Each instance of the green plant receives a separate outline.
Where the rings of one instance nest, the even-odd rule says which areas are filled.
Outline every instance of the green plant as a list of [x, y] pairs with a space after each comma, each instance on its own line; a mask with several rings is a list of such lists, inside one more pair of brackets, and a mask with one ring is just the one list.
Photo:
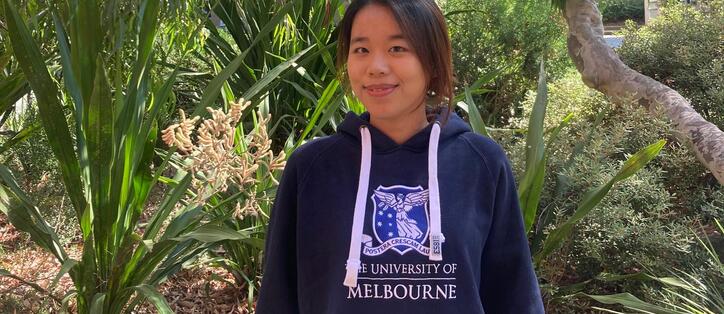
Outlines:
[[[201, 65], [229, 78], [228, 80], [210, 80], [208, 90], [221, 90], [220, 105], [218, 97], [201, 97], [201, 105], [191, 115], [203, 115], [202, 106], [223, 106], [238, 98], [248, 99], [259, 112], [254, 115], [245, 115], [236, 128], [234, 139], [236, 158], [252, 160], [261, 163], [253, 174], [253, 180], [228, 185], [228, 190], [212, 192], [205, 208], [228, 229], [248, 235], [247, 239], [222, 241], [220, 248], [211, 251], [213, 264], [223, 267], [232, 273], [239, 288], [246, 290], [249, 304], [253, 303], [261, 270], [261, 257], [270, 207], [276, 186], [274, 164], [258, 154], [264, 151], [270, 153], [272, 142], [274, 151], [289, 152], [309, 139], [330, 131], [329, 126], [341, 121], [343, 112], [351, 110], [361, 112], [364, 108], [354, 99], [347, 97], [336, 76], [333, 53], [335, 45], [334, 21], [341, 16], [343, 1], [241, 1], [224, 0], [211, 3], [208, 9], [218, 16], [224, 26], [209, 22], [205, 24], [208, 37], [203, 51], [196, 55]], [[268, 135], [269, 146], [262, 149], [251, 144], [253, 139], [260, 134]], [[198, 81], [209, 80], [204, 75]]]
[[[527, 231], [533, 226], [544, 185], [547, 150], [544, 140], [545, 129], [544, 124], [547, 102], [547, 86], [544, 65], [541, 61], [538, 87], [535, 100], [529, 120], [525, 145], [525, 156], [526, 168], [520, 181], [519, 194], [521, 208]], [[572, 232], [575, 225], [590, 213], [592, 209], [598, 205], [608, 193], [614, 185], [635, 174], [659, 154], [666, 141], [660, 140], [631, 155], [620, 167], [613, 177], [608, 179], [589, 190], [583, 195], [581, 201], [568, 219], [550, 232], [543, 240], [540, 247], [534, 247], [534, 258], [536, 265], [540, 264], [546, 257], [561, 246]], [[557, 127], [550, 130], [549, 141], [547, 147], [551, 147], [561, 130], [570, 120], [572, 115], [568, 114]], [[473, 111], [471, 121], [480, 120]]]
[[[698, 241], [707, 252], [712, 267], [711, 278], [702, 279], [695, 275], [688, 272], [676, 269], [671, 272], [672, 277], [657, 277], [641, 274], [642, 279], [656, 281], [665, 287], [658, 300], [657, 304], [648, 303], [641, 300], [629, 293], [623, 293], [612, 295], [595, 295], [581, 294], [605, 304], [622, 304], [625, 308], [648, 313], [675, 314], [691, 313], [696, 314], [711, 314], [724, 312], [724, 297], [721, 292], [724, 285], [724, 268], [718, 255], [705, 231], [703, 239], [695, 233], [694, 234]], [[719, 234], [724, 234], [724, 229], [719, 222], [715, 221]]]
[[[0, 46], [0, 110], [3, 114], [2, 122], [0, 126], [6, 121], [15, 108], [14, 104], [30, 91], [28, 83], [19, 67], [12, 56], [12, 50], [8, 49], [4, 46]], [[0, 30], [0, 42], [7, 45], [10, 42], [6, 39], [8, 35]]]
[[449, 0], [440, 2], [447, 19], [453, 50], [453, 62], [458, 92], [462, 92], [466, 86], [470, 86], [480, 78], [490, 73], [497, 73], [493, 80], [482, 85], [493, 92], [473, 96], [487, 125], [493, 127], [505, 127], [511, 117], [519, 115], [518, 103], [522, 100], [527, 90], [535, 88], [539, 70], [538, 61], [542, 59], [548, 60], [548, 76], [555, 79], [565, 68], [572, 66], [566, 52], [564, 23], [558, 12], [546, 1], [482, 1]]
[[[646, 285], [639, 280], [606, 281], [595, 279], [606, 273], [630, 274], [646, 268], [659, 273], [675, 267], [699, 275], [703, 251], [696, 247], [688, 229], [692, 221], [707, 221], [722, 214], [722, 188], [709, 182], [708, 176], [689, 151], [677, 142], [670, 127], [662, 117], [653, 117], [637, 104], [612, 104], [601, 94], [585, 86], [575, 71], [562, 78], [548, 84], [548, 105], [543, 125], [546, 130], [554, 130], [560, 122], [572, 114], [576, 116], [561, 131], [555, 143], [546, 146], [547, 157], [544, 184], [532, 233], [531, 250], [537, 252], [554, 227], [561, 225], [574, 213], [578, 205], [571, 200], [581, 199], [584, 192], [607, 182], [630, 154], [650, 143], [665, 137], [667, 143], [656, 158], [630, 178], [614, 185], [603, 200], [577, 224], [558, 250], [544, 258], [537, 271], [551, 311], [577, 313], [589, 309], [593, 300], [585, 298], [570, 298], [571, 294], [584, 291], [590, 294], [603, 295], [625, 291], [650, 300], [659, 294], [660, 288]], [[516, 131], [492, 131], [491, 135], [507, 149], [515, 172], [520, 179], [519, 191], [527, 171], [525, 150], [531, 145]], [[524, 115], [510, 124], [510, 130], [525, 130], [531, 123], [538, 93], [531, 92], [523, 103]]]
[[[18, 121], [13, 125], [7, 125], [6, 122], [19, 119], [13, 119], [14, 116], [26, 116], [23, 112], [17, 112], [15, 107], [21, 107], [21, 111], [23, 107], [30, 106], [31, 98], [29, 97], [30, 87], [26, 78], [13, 54], [13, 50], [10, 42], [8, 29], [0, 22], [0, 111], [1, 115], [0, 125], [4, 130], [3, 134], [4, 138], [0, 147], [0, 155], [15, 145], [27, 139], [40, 129], [40, 125], [36, 120], [26, 124], [25, 121]], [[41, 43], [40, 48], [45, 52], [53, 51], [52, 32], [47, 30], [48, 16], [36, 2], [22, 0], [20, 3], [26, 16], [30, 16], [29, 23], [37, 40]], [[15, 106], [25, 96], [25, 105]], [[50, 58], [55, 57], [51, 52]], [[0, 10], [0, 16], [2, 16], [2, 10]]]
[[602, 0], [598, 2], [598, 7], [604, 22], [621, 21], [628, 20], [626, 19], [640, 20], [644, 18], [644, 0]]
[[[222, 97], [225, 102], [239, 97], [236, 91], [245, 90], [240, 98], [249, 99], [259, 110], [257, 117], [240, 125], [235, 142], [239, 154], [246, 151], [251, 139], [243, 134], [268, 134], [275, 151], [282, 150], [289, 153], [310, 138], [327, 133], [342, 120], [344, 112], [352, 110], [360, 114], [364, 109], [356, 99], [347, 96], [338, 79], [334, 63], [334, 52], [336, 37], [334, 22], [340, 19], [344, 8], [344, 1], [302, 1], [285, 3], [273, 1], [241, 1], [222, 0], [211, 8], [225, 25], [220, 29], [208, 22], [209, 39], [206, 44], [207, 64], [212, 68], [230, 70], [230, 80], [223, 85]], [[229, 191], [213, 195], [208, 202], [213, 211], [231, 229], [250, 234], [248, 241], [224, 241], [214, 261], [231, 272], [240, 288], [246, 290], [248, 301], [252, 303], [259, 285], [258, 278], [261, 274], [261, 258], [271, 204], [277, 184], [270, 170], [271, 163], [259, 165], [253, 182], [231, 186]], [[272, 17], [270, 12], [284, 12], [286, 18], [271, 33], [257, 27]], [[231, 215], [227, 214], [250, 208], [257, 214]], [[244, 50], [246, 55], [234, 57], [239, 50]], [[250, 154], [243, 158], [255, 158]], [[255, 159], [264, 162], [264, 157]]]
[[589, 190], [584, 194], [581, 202], [571, 216], [562, 224], [556, 228], [547, 236], [543, 242], [541, 250], [535, 254], [534, 259], [539, 264], [544, 258], [562, 245], [571, 233], [574, 226], [582, 219], [591, 212], [594, 207], [600, 203], [604, 196], [609, 192], [613, 185], [633, 175], [656, 156], [665, 144], [665, 140], [661, 140], [641, 150], [627, 159], [615, 176], [603, 184]]
[[271, 149], [272, 143], [267, 132], [270, 116], [265, 117], [259, 112], [255, 117], [255, 128], [245, 136], [246, 132], [238, 124], [243, 108], [250, 104], [240, 101], [230, 106], [230, 111], [227, 115], [219, 110], [209, 109], [214, 119], [206, 119], [197, 131], [197, 144], [191, 140], [193, 125], [198, 118], [185, 119], [182, 113], [181, 121], [164, 130], [164, 140], [168, 145], [177, 147], [185, 154], [178, 157], [177, 166], [195, 175], [191, 185], [196, 199], [208, 200], [206, 207], [215, 218], [224, 222], [224, 226], [249, 236], [241, 239], [222, 240], [221, 245], [222, 251], [211, 251], [215, 257], [212, 261], [228, 270], [234, 277], [239, 287], [247, 289], [248, 304], [252, 304], [259, 284], [256, 279], [261, 273], [261, 253], [264, 247], [265, 230], [268, 222], [273, 193], [278, 183], [275, 177], [284, 166], [286, 157], [285, 153], [275, 154]]
[[[220, 0], [211, 8], [225, 25], [222, 29], [208, 23], [209, 38], [206, 44], [207, 63], [214, 69], [236, 65], [224, 90], [224, 102], [240, 97], [249, 100], [265, 114], [273, 113], [270, 134], [274, 143], [293, 142], [295, 147], [316, 135], [323, 135], [331, 131], [328, 125], [336, 126], [343, 118], [343, 112], [360, 108], [347, 98], [337, 76], [334, 63], [334, 52], [336, 37], [334, 21], [339, 20], [344, 9], [343, 1], [335, 0], [295, 1], [287, 2], [262, 0], [248, 1]], [[258, 28], [272, 17], [272, 12], [285, 12], [285, 19], [271, 33]], [[243, 58], [234, 58], [236, 51], [249, 49]], [[235, 91], [247, 91], [242, 95], [235, 95]]]
[[[0, 165], [0, 208], [17, 228], [28, 233], [36, 244], [52, 253], [62, 265], [59, 275], [69, 273], [76, 288], [63, 298], [63, 303], [74, 297], [78, 313], [118, 313], [132, 309], [144, 299], [149, 299], [161, 313], [171, 312], [163, 298], [153, 287], [204, 252], [215, 242], [231, 239], [247, 239], [247, 234], [224, 228], [220, 220], [204, 211], [204, 207], [197, 202], [183, 201], [192, 183], [192, 174], [179, 170], [173, 178], [162, 177], [172, 154], [162, 153], [163, 161], [154, 164], [154, 149], [158, 134], [157, 117], [170, 95], [178, 70], [157, 84], [149, 78], [154, 62], [153, 46], [165, 8], [160, 1], [144, 0], [130, 3], [89, 1], [51, 4], [46, 10], [52, 16], [63, 75], [62, 83], [53, 80], [39, 48], [24, 20], [11, 2], [7, 0], [3, 4], [14, 54], [36, 97], [40, 120], [60, 169], [61, 177], [78, 221], [83, 241], [83, 252], [80, 261], [68, 256], [54, 231], [45, 221], [36, 205], [18, 185], [8, 167]], [[169, 187], [158, 209], [146, 220], [141, 220], [151, 190], [160, 180]], [[221, 85], [228, 77], [230, 71], [222, 71], [207, 88], [199, 107], [205, 106], [218, 96]], [[283, 13], [274, 17], [261, 29], [270, 30], [283, 17]], [[66, 121], [65, 106], [71, 107], [70, 124]]]
[[[65, 244], [80, 239], [73, 226], [78, 223], [72, 206], [69, 201], [61, 180], [61, 175], [57, 160], [47, 157], [53, 155], [47, 136], [43, 130], [40, 128], [28, 137], [33, 140], [20, 141], [7, 145], [8, 149], [4, 154], [5, 159], [2, 163], [12, 168], [17, 176], [18, 183], [31, 198], [35, 200], [41, 212], [47, 219], [48, 224], [54, 227], [60, 239], [61, 243]], [[34, 125], [40, 126], [38, 114], [33, 103], [29, 103], [24, 109], [15, 111], [16, 118], [9, 119], [6, 124], [9, 128], [26, 129]]]
[[627, 23], [623, 31], [624, 38], [622, 46], [617, 50], [623, 61], [630, 67], [671, 87], [690, 100], [693, 108], [709, 121], [720, 127], [724, 127], [724, 93], [721, 88], [724, 83], [724, 45], [721, 39], [724, 35], [724, 30], [721, 26], [724, 15], [724, 4], [721, 0], [701, 1], [696, 7], [673, 1], [662, 7], [659, 16], [649, 24], [640, 28], [632, 23]]

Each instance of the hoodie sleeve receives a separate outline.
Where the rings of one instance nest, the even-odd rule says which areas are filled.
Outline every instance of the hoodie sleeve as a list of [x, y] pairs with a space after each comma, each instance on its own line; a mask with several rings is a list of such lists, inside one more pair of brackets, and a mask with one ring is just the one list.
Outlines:
[[[514, 176], [509, 162], [504, 152], [500, 148], [498, 157], [503, 161], [494, 164], [499, 164], [498, 176], [493, 178], [497, 185], [494, 189], [494, 205], [490, 229], [482, 255], [481, 284], [480, 290], [482, 303], [486, 313], [544, 313], [541, 295], [533, 267], [519, 203]], [[496, 171], [491, 171], [494, 176]]]
[[290, 314], [299, 313], [297, 293], [296, 242], [296, 220], [297, 212], [298, 168], [295, 154], [292, 154], [288, 160], [278, 187], [266, 236], [263, 274], [259, 296], [256, 306], [256, 314]]

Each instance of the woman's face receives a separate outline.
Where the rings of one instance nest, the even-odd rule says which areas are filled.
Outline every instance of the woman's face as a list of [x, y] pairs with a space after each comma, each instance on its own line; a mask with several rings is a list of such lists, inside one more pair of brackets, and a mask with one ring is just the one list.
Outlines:
[[423, 117], [425, 107], [421, 105], [425, 99], [428, 79], [420, 61], [410, 44], [404, 36], [392, 12], [388, 7], [377, 4], [370, 4], [361, 9], [356, 15], [352, 25], [347, 63], [350, 84], [355, 94], [375, 119], [398, 121], [422, 109]]

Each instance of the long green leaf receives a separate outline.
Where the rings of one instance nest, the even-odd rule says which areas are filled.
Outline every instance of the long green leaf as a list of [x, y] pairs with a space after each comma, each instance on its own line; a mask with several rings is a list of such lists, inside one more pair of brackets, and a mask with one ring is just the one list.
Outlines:
[[66, 260], [68, 256], [62, 247], [58, 237], [53, 229], [42, 217], [39, 210], [30, 200], [18, 185], [12, 174], [5, 165], [0, 165], [0, 179], [4, 185], [0, 185], [0, 210], [8, 216], [11, 223], [20, 230], [29, 233], [33, 241], [39, 246], [47, 250], [51, 253], [62, 263]]
[[86, 103], [82, 122], [87, 145], [90, 177], [88, 179], [93, 215], [94, 235], [96, 239], [96, 247], [102, 272], [106, 274], [110, 256], [114, 251], [112, 243], [114, 223], [116, 222], [117, 208], [110, 201], [111, 166], [113, 165], [113, 130], [114, 120], [112, 115], [105, 112], [105, 108], [112, 102], [110, 86], [106, 74], [103, 59], [98, 55], [94, 82], [90, 100]]
[[320, 133], [325, 126], [333, 119], [339, 111], [339, 109], [343, 102], [344, 96], [342, 92], [336, 92], [330, 100], [329, 98], [329, 103], [326, 107], [323, 114], [315, 123], [316, 125], [314, 131], [311, 136], [313, 137]]
[[243, 61], [250, 49], [247, 49], [232, 61], [215, 77], [212, 80], [203, 91], [202, 97], [200, 102], [191, 116], [199, 115], [216, 100], [225, 81], [235, 73]]
[[[500, 67], [484, 74], [479, 78], [471, 85], [467, 88], [471, 95], [476, 95], [488, 93], [493, 91], [493, 90], [482, 88], [483, 85], [490, 83], [497, 77], [501, 74], [504, 69], [503, 67]], [[468, 98], [464, 90], [463, 92], [459, 94], [454, 96], [454, 102], [456, 103]]]
[[310, 46], [295, 55], [287, 60], [278, 65], [268, 72], [260, 79], [255, 83], [247, 90], [243, 93], [242, 98], [247, 99], [251, 99], [258, 94], [264, 90], [268, 89], [271, 83], [284, 72], [291, 68], [298, 59], [312, 49], [315, 46]]
[[619, 304], [624, 306], [627, 308], [635, 310], [644, 311], [648, 313], [663, 314], [686, 314], [682, 312], [671, 310], [645, 302], [641, 300], [629, 293], [618, 293], [620, 294], [604, 295], [596, 295], [582, 294], [604, 304]]
[[[137, 138], [142, 139], [148, 139], [151, 132], [152, 127], [156, 121], [160, 111], [172, 93], [173, 84], [175, 83], [179, 73], [178, 67], [174, 69], [174, 70], [165, 81], [164, 85], [154, 94], [154, 101], [149, 110], [141, 127], [138, 132]], [[134, 150], [133, 164], [138, 164], [142, 155], [146, 150], [142, 149], [145, 143], [141, 141], [138, 141]]]
[[71, 258], [69, 258], [62, 264], [60, 269], [51, 283], [48, 287], [48, 290], [52, 291], [54, 288], [58, 283], [63, 276], [67, 273], [74, 267], [78, 265], [78, 261], [75, 260]]
[[48, 140], [60, 166], [64, 184], [79, 219], [85, 207], [85, 203], [80, 176], [79, 164], [74, 151], [74, 146], [66, 120], [62, 105], [58, 97], [58, 90], [48, 71], [43, 58], [27, 27], [10, 0], [3, 0], [11, 42], [16, 56], [37, 98], [38, 109], [43, 127], [48, 135]]
[[[203, 92], [201, 101], [197, 106], [191, 116], [199, 115], [216, 100], [220, 92], [224, 82], [232, 76], [238, 69], [254, 46], [260, 42], [266, 35], [272, 32], [275, 28], [287, 15], [293, 7], [294, 3], [290, 1], [276, 13], [262, 28], [249, 46], [223, 69], [207, 86]], [[241, 97], [245, 99], [250, 99], [249, 94], [254, 95], [257, 93], [248, 91]]]
[[11, 138], [4, 142], [0, 148], [0, 156], [15, 145], [24, 141], [31, 137], [37, 131], [42, 127], [40, 123], [34, 121], [32, 124], [26, 127], [16, 134]]
[[[84, 105], [82, 90], [76, 78], [71, 57], [71, 51], [64, 26], [55, 7], [51, 7], [52, 15], [58, 41], [62, 67], [63, 71], [63, 79], [65, 83], [65, 88], [69, 93], [75, 105], [76, 121], [82, 121], [82, 117]], [[77, 125], [77, 131], [79, 134], [81, 125]]]
[[465, 90], [465, 94], [468, 111], [468, 115], [471, 126], [476, 133], [483, 135], [490, 138], [490, 134], [487, 131], [483, 118], [474, 101], [470, 90], [466, 88]]
[[[93, 303], [93, 299], [98, 295], [97, 291], [103, 288], [96, 285], [97, 274], [96, 257], [92, 234], [92, 230], [90, 235], [84, 237], [83, 247], [84, 247], [82, 256], [73, 280], [78, 290], [78, 294], [76, 298], [79, 313], [87, 312]], [[89, 208], [87, 212], [92, 212]], [[73, 270], [70, 275], [73, 276]], [[102, 297], [106, 297], [104, 293]]]
[[31, 287], [37, 291], [48, 295], [57, 301], [59, 301], [51, 294], [48, 291], [37, 284], [24, 280], [23, 278], [13, 274], [8, 271], [4, 269], [0, 268], [0, 277], [7, 277], [12, 278], [22, 283]]
[[173, 240], [180, 241], [185, 241], [191, 239], [203, 242], [210, 242], [208, 243], [230, 240], [247, 240], [250, 236], [248, 232], [234, 230], [227, 227], [216, 225], [210, 225], [206, 224], [198, 228], [194, 231], [179, 237], [173, 238]]
[[297, 141], [296, 148], [307, 138], [307, 136], [313, 129], [317, 125], [317, 121], [322, 114], [328, 111], [326, 106], [330, 105], [332, 99], [335, 94], [337, 94], [340, 84], [339, 80], [333, 80], [325, 89], [317, 104], [310, 120], [301, 135]]
[[128, 84], [128, 92], [116, 123], [114, 135], [118, 152], [115, 157], [116, 166], [111, 185], [113, 189], [110, 194], [111, 203], [118, 204], [121, 211], [117, 216], [119, 222], [117, 226], [121, 230], [113, 230], [116, 237], [115, 241], [120, 242], [122, 237], [126, 234], [133, 222], [126, 218], [134, 216], [128, 212], [132, 209], [130, 205], [131, 193], [136, 190], [133, 186], [137, 170], [145, 166], [137, 163], [139, 159], [133, 157], [141, 153], [136, 151], [138, 142], [145, 142], [148, 138], [138, 136], [138, 130], [142, 129], [142, 120], [145, 112], [151, 76], [150, 70], [154, 60], [153, 55], [153, 43], [156, 37], [160, 13], [160, 0], [147, 0], [140, 3], [139, 15], [136, 26], [138, 30], [137, 54], [131, 75], [131, 79]]
[[289, 84], [294, 87], [295, 90], [301, 95], [316, 105], [317, 103], [317, 97], [310, 91], [302, 87], [302, 86], [295, 82], [287, 80], [283, 80], [284, 82]]
[[166, 195], [162, 203], [152, 217], [144, 234], [143, 239], [146, 240], [151, 240], [155, 238], [159, 231], [163, 223], [170, 214], [176, 204], [184, 197], [187, 190], [190, 185], [193, 178], [191, 174], [186, 174], [176, 186], [170, 191]]
[[146, 95], [148, 84], [150, 66], [153, 61], [153, 43], [155, 39], [159, 22], [160, 4], [160, 0], [148, 0], [141, 2], [137, 28], [139, 29], [138, 36], [137, 56], [133, 66], [133, 70], [128, 87], [128, 94], [124, 107], [121, 112], [120, 123], [118, 124], [119, 132], [118, 136], [126, 134], [125, 130], [137, 130], [139, 126], [145, 107]]
[[548, 255], [558, 248], [569, 236], [577, 222], [584, 218], [595, 206], [599, 204], [613, 186], [620, 181], [625, 179], [638, 171], [659, 154], [666, 142], [662, 139], [650, 145], [628, 158], [617, 174], [606, 183], [596, 187], [586, 192], [573, 215], [563, 224], [551, 232], [544, 242], [542, 248], [535, 256], [535, 261], [537, 265]]
[[159, 313], [164, 314], [170, 314], [174, 313], [170, 308], [166, 301], [164, 297], [150, 285], [139, 285], [132, 288], [145, 297], [155, 306]]
[[88, 313], [101, 313], [105, 312], [104, 309], [104, 304], [106, 297], [106, 293], [98, 293], [94, 295], [90, 305], [90, 312]]
[[96, 58], [101, 51], [101, 44], [104, 35], [100, 20], [100, 6], [97, 0], [85, 0], [83, 1], [70, 1], [69, 7], [70, 11], [70, 41], [73, 44], [71, 52], [71, 61], [80, 92], [83, 102], [81, 109], [85, 109], [85, 104], [90, 101], [92, 96], [96, 70]]
[[543, 61], [540, 61], [540, 67], [537, 94], [529, 121], [526, 142], [526, 169], [518, 193], [520, 201], [520, 205], [524, 219], [526, 232], [529, 232], [535, 219], [538, 205], [543, 187], [543, 183], [545, 175], [545, 145], [543, 136], [544, 132], [544, 122], [547, 103], [547, 92], [546, 75]]
[[30, 92], [30, 87], [22, 71], [17, 71], [0, 81], [0, 112], [4, 112], [13, 106], [14, 106], [17, 101]]
[[67, 314], [65, 313], [70, 313], [69, 306], [70, 308], [70, 300], [78, 295], [76, 290], [69, 290], [63, 297], [60, 302], [61, 306], [61, 312], [59, 313]]
[[207, 245], [202, 245], [196, 241], [186, 241], [178, 245], [175, 245], [175, 248], [163, 262], [149, 278], [148, 281], [154, 284], [165, 281], [171, 275], [177, 272], [190, 262], [197, 258], [202, 254], [211, 248]]
[[[454, 99], [458, 106], [468, 113], [469, 123], [474, 132], [483, 135], [487, 137], [491, 137], [480, 112], [477, 107], [477, 105], [474, 100], [473, 95], [482, 94], [492, 91], [487, 89], [482, 89], [481, 86], [492, 81], [495, 77], [499, 75], [500, 70], [495, 70], [485, 74], [478, 79], [471, 85], [465, 88], [461, 94], [455, 96]], [[465, 102], [461, 102], [464, 98]]]

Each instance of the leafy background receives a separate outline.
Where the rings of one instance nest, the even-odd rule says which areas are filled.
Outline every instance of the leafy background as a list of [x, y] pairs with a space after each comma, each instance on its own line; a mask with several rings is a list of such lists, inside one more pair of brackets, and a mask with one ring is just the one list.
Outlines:
[[[0, 181], [0, 311], [44, 313], [64, 311], [88, 313], [151, 312], [252, 313], [262, 271], [263, 242], [279, 170], [274, 167], [273, 157], [286, 156], [309, 139], [333, 133], [346, 112], [362, 112], [365, 108], [345, 91], [334, 66], [336, 29], [346, 1], [125, 0], [103, 1], [72, 1], [2, 0], [0, 7]], [[456, 77], [456, 110], [478, 131], [504, 146], [515, 172], [535, 265], [548, 313], [584, 313], [646, 311], [657, 313], [720, 313], [724, 309], [721, 220], [724, 215], [724, 190], [678, 139], [665, 116], [652, 116], [634, 103], [614, 103], [582, 84], [565, 51], [565, 24], [559, 11], [544, 1], [439, 1], [450, 28]], [[722, 0], [706, 0], [691, 6], [666, 1], [659, 17], [646, 27], [627, 21], [618, 54], [631, 67], [679, 90], [705, 118], [721, 127], [724, 120], [724, 99], [719, 88], [722, 84]], [[232, 148], [218, 152], [251, 168], [224, 189], [213, 172], [193, 171], [193, 158], [162, 141], [164, 128], [183, 125], [195, 129], [202, 119], [226, 120], [205, 110], [210, 107], [227, 113], [240, 97], [250, 101], [237, 124], [229, 124]], [[608, 0], [598, 3], [605, 21], [640, 20], [644, 2]], [[212, 192], [200, 202], [195, 201], [204, 188]], [[190, 135], [191, 144], [198, 144], [198, 135]]]

